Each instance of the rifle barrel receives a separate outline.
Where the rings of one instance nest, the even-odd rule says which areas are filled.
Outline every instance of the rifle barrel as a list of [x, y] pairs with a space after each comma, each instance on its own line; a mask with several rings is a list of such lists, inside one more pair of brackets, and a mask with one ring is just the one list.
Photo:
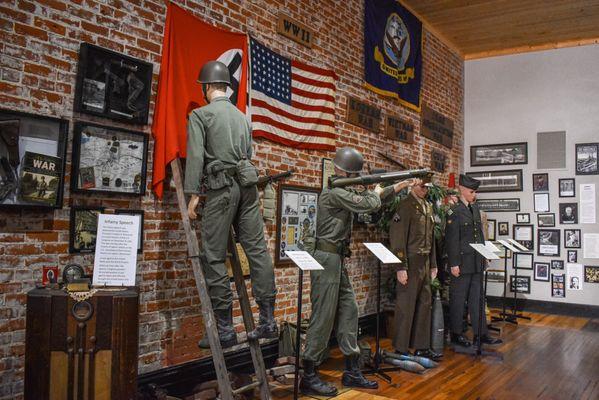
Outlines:
[[349, 178], [338, 178], [330, 181], [329, 187], [343, 187], [353, 185], [366, 185], [385, 182], [394, 182], [411, 178], [422, 178], [433, 173], [427, 169], [416, 169], [414, 170], [396, 171], [369, 175], [365, 175]]

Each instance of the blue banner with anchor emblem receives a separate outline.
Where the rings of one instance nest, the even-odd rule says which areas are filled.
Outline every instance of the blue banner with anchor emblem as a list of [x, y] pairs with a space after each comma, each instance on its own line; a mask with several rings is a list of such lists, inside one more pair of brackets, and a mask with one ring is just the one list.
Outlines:
[[365, 74], [366, 87], [371, 90], [382, 95], [397, 98], [401, 104], [420, 112], [420, 92], [422, 77], [422, 22], [396, 0], [365, 0], [365, 21], [364, 40]]

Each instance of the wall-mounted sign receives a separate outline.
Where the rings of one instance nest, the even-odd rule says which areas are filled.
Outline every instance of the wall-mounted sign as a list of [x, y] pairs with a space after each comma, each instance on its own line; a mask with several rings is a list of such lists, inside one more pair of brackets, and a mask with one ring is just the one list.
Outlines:
[[311, 48], [313, 45], [314, 31], [310, 29], [305, 25], [291, 18], [287, 15], [283, 13], [279, 13], [277, 27], [277, 33], [278, 33], [296, 42]]
[[446, 161], [446, 156], [444, 153], [437, 151], [433, 150], [431, 154], [431, 169], [434, 171], [443, 173], [445, 171]]
[[421, 123], [421, 127], [420, 131], [423, 136], [445, 146], [445, 147], [452, 148], [453, 137], [454, 133], [453, 131], [454, 127], [453, 121], [427, 106], [426, 104], [422, 104]]
[[386, 137], [408, 143], [414, 143], [414, 124], [406, 120], [389, 116], [387, 116], [386, 120], [385, 129], [385, 133]]
[[380, 121], [381, 111], [380, 109], [367, 104], [353, 97], [348, 97], [347, 106], [347, 122], [364, 128], [371, 131], [378, 133], [380, 128]]

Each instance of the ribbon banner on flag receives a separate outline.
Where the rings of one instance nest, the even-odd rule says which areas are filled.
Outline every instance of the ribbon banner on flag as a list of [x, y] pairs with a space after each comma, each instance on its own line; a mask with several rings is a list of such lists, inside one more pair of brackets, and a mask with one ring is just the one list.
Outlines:
[[162, 198], [167, 165], [178, 157], [186, 157], [187, 125], [187, 116], [192, 110], [205, 104], [200, 84], [196, 83], [202, 66], [208, 61], [217, 60], [227, 65], [231, 76], [231, 87], [226, 91], [231, 100], [245, 114], [247, 99], [247, 38], [245, 34], [234, 33], [216, 28], [203, 22], [169, 1], [162, 49], [162, 58], [152, 133], [155, 141], [152, 182], [152, 188], [157, 197]]
[[420, 94], [422, 74], [422, 22], [395, 0], [365, 0], [365, 23], [364, 40], [365, 74], [366, 87], [371, 90], [382, 95], [397, 98], [401, 104], [420, 112]]
[[295, 148], [306, 149], [335, 150], [335, 82], [338, 76], [332, 71], [312, 66], [281, 56], [253, 39], [250, 39], [251, 47], [250, 53], [251, 77], [250, 108], [253, 133], [253, 137], [262, 137]]

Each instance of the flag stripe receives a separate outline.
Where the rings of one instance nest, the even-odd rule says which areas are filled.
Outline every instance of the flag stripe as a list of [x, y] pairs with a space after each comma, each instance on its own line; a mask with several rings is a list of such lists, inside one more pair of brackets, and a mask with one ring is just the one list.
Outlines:
[[311, 138], [307, 138], [301, 135], [297, 141], [286, 136], [282, 136], [277, 132], [271, 133], [272, 127], [268, 126], [267, 129], [257, 129], [253, 131], [254, 137], [263, 137], [273, 141], [297, 148], [310, 149], [333, 150], [335, 149], [335, 142], [333, 139], [313, 137]]
[[295, 94], [305, 97], [313, 99], [318, 99], [328, 101], [334, 103], [334, 97], [326, 94], [323, 94], [310, 91], [304, 90], [299, 87], [299, 85], [294, 85], [292, 88], [292, 95]]
[[[334, 129], [329, 127], [327, 131], [316, 130], [314, 125], [307, 124], [306, 130], [296, 126], [292, 126], [276, 120], [267, 116], [263, 116], [253, 115], [253, 122], [267, 124], [284, 131], [290, 133], [297, 135], [325, 137], [328, 138], [335, 138]], [[325, 129], [322, 126], [318, 129]]]
[[[252, 94], [252, 105], [256, 104], [259, 108], [264, 102], [274, 109], [278, 109], [290, 114], [294, 114], [300, 117], [317, 118], [334, 121], [334, 108], [319, 106], [315, 106], [292, 100], [291, 105], [289, 105], [280, 102], [258, 91], [254, 91]], [[251, 113], [255, 113], [254, 109]]]
[[331, 70], [329, 70], [309, 65], [298, 61], [292, 60], [291, 65], [295, 68], [299, 68], [305, 71], [307, 71], [317, 75], [325, 76], [333, 79], [334, 80], [338, 79], [337, 78], [336, 74]]
[[320, 124], [326, 126], [335, 127], [334, 118], [327, 119], [323, 119], [316, 117], [312, 117], [302, 116], [294, 114], [289, 113], [282, 110], [265, 102], [258, 100], [254, 100], [252, 104], [253, 110], [253, 114], [258, 116], [261, 115], [265, 115], [278, 116], [282, 119], [291, 120], [288, 124], [297, 122], [298, 123], [307, 123]]
[[320, 81], [311, 77], [307, 77], [297, 73], [292, 73], [292, 79], [297, 82], [301, 82], [307, 85], [310, 85], [314, 87], [317, 86], [327, 89], [331, 90], [333, 92], [335, 91], [335, 87], [334, 82], [328, 82]]

